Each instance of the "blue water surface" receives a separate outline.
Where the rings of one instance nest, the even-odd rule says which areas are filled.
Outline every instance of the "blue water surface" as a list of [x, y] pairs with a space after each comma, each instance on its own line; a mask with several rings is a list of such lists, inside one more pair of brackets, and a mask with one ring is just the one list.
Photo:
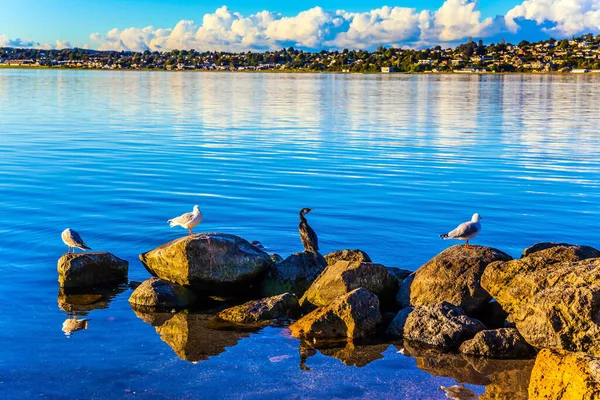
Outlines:
[[[283, 328], [270, 327], [256, 332], [230, 333], [221, 351], [202, 360], [185, 360], [156, 328], [136, 316], [127, 302], [131, 288], [117, 290], [110, 303], [86, 313], [89, 328], [67, 337], [60, 328], [70, 313], [59, 308], [56, 261], [66, 250], [59, 233], [68, 226], [77, 230], [94, 250], [107, 250], [130, 261], [130, 280], [141, 281], [149, 277], [137, 255], [186, 233], [181, 228], [168, 228], [167, 220], [199, 205], [205, 218], [198, 230], [227, 232], [262, 242], [269, 250], [285, 256], [302, 249], [297, 230], [299, 208], [315, 207], [308, 219], [319, 236], [322, 253], [344, 248], [362, 248], [378, 263], [414, 270], [451, 244], [437, 237], [478, 212], [482, 215], [483, 232], [473, 243], [496, 247], [517, 258], [525, 247], [541, 241], [558, 241], [599, 246], [600, 228], [600, 77], [543, 75], [464, 76], [121, 72], [0, 69], [0, 297], [4, 306], [0, 318], [0, 398], [106, 399], [131, 397], [180, 399], [195, 398], [376, 398], [427, 399], [446, 398], [438, 388], [462, 382], [479, 394], [486, 392], [486, 383], [463, 379], [451, 370], [424, 367], [428, 360], [404, 356], [401, 345], [390, 344], [379, 351], [382, 356], [363, 366], [344, 365], [343, 358], [320, 352], [306, 359], [302, 370], [299, 343]], [[196, 326], [182, 317], [183, 326]]]

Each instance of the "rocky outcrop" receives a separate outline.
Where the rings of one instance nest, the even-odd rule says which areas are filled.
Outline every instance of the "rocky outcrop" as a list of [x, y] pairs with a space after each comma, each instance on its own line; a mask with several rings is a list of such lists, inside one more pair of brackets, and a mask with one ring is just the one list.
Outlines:
[[347, 250], [341, 250], [335, 251], [324, 256], [328, 265], [332, 265], [339, 261], [360, 262], [372, 262], [370, 257], [364, 251], [357, 249], [351, 250], [345, 249]]
[[289, 292], [301, 297], [317, 277], [324, 269], [328, 265], [325, 259], [319, 252], [300, 252], [295, 253], [268, 269], [262, 281], [261, 294], [265, 297], [273, 296]]
[[491, 263], [497, 261], [507, 261], [513, 259], [509, 255], [497, 249], [480, 246], [472, 246], [468, 249], [461, 245], [456, 245], [443, 251], [418, 269], [415, 273], [410, 289], [410, 305], [417, 306], [434, 304], [444, 301], [462, 308], [469, 315], [479, 315], [491, 298], [490, 294], [481, 287], [480, 280], [485, 268]]
[[580, 352], [574, 353], [563, 351], [544, 349], [538, 354], [533, 369], [529, 386], [529, 398], [533, 400], [546, 399], [568, 399], [587, 400], [600, 398], [600, 359]]
[[297, 298], [294, 294], [289, 293], [256, 300], [250, 301], [244, 304], [225, 309], [217, 314], [218, 317], [224, 320], [240, 324], [252, 324], [267, 323], [272, 320], [277, 320], [290, 318], [296, 315], [299, 307]]
[[354, 339], [363, 338], [373, 334], [382, 319], [379, 309], [379, 301], [376, 295], [363, 288], [359, 288], [343, 295], [329, 304], [306, 315], [290, 326], [292, 335], [299, 338], [311, 339], [338, 339], [349, 338]]
[[403, 335], [406, 340], [413, 341], [439, 348], [446, 351], [457, 349], [463, 342], [474, 337], [479, 332], [487, 328], [478, 320], [468, 317], [461, 308], [446, 302], [436, 304], [416, 307], [408, 316], [404, 325]]
[[526, 342], [515, 328], [503, 328], [492, 330], [484, 330], [476, 334], [474, 338], [466, 341], [460, 346], [459, 350], [461, 353], [492, 358], [505, 359], [524, 359], [532, 357], [535, 353], [533, 348]]
[[197, 296], [189, 289], [174, 283], [162, 280], [155, 277], [145, 281], [134, 290], [129, 299], [129, 303], [136, 306], [168, 309], [179, 308], [183, 308], [191, 305], [197, 300]]
[[146, 268], [152, 275], [164, 280], [193, 288], [208, 293], [222, 294], [237, 293], [243, 289], [248, 290], [251, 282], [257, 278], [268, 268], [272, 265], [271, 257], [266, 253], [244, 239], [234, 235], [219, 233], [208, 233], [185, 236], [172, 241], [140, 255], [140, 259]]
[[600, 258], [594, 258], [600, 254], [596, 249], [585, 246], [539, 244], [525, 251], [525, 257], [507, 262], [498, 262], [490, 264], [482, 276], [482, 285], [510, 315], [509, 319], [514, 322], [521, 335], [531, 345], [537, 348], [548, 348], [587, 352], [600, 356], [600, 328], [597, 315], [600, 311]]
[[84, 253], [76, 253], [64, 254], [58, 261], [58, 281], [61, 287], [70, 288], [92, 286], [105, 283], [118, 282], [123, 282], [127, 280], [128, 272], [128, 262], [113, 255], [107, 252], [88, 252]]
[[414, 272], [409, 270], [403, 269], [396, 267], [386, 267], [388, 271], [389, 274], [397, 279], [400, 285], [408, 276], [409, 276]]
[[318, 277], [308, 289], [304, 295], [300, 300], [300, 305], [305, 310], [311, 310], [317, 307], [326, 306], [341, 296], [361, 287], [368, 290], [378, 296], [383, 306], [391, 304], [395, 304], [394, 297], [398, 289], [398, 282], [394, 277], [390, 275], [386, 267], [379, 264], [363, 262], [357, 262], [339, 261], [334, 264], [328, 266]]
[[404, 332], [404, 328], [407, 319], [410, 314], [414, 309], [414, 307], [408, 307], [399, 311], [390, 324], [385, 332], [389, 335], [399, 337], [403, 337]]

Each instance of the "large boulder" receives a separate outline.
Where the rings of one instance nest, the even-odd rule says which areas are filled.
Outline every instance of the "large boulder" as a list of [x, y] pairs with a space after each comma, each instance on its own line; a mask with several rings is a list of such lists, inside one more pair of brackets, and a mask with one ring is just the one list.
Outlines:
[[414, 307], [408, 307], [399, 311], [394, 318], [388, 327], [386, 333], [391, 336], [403, 337], [404, 333], [404, 327], [408, 318], [410, 314], [414, 309]]
[[269, 255], [244, 239], [234, 235], [221, 233], [207, 233], [186, 236], [172, 241], [140, 255], [140, 259], [148, 271], [154, 276], [183, 286], [187, 286], [209, 293], [238, 293], [242, 289], [249, 290], [250, 283], [261, 275], [266, 269], [272, 265], [272, 261]]
[[331, 303], [304, 316], [289, 327], [293, 336], [308, 339], [341, 339], [346, 338], [357, 339], [366, 337], [374, 333], [377, 325], [381, 322], [382, 318], [379, 308], [379, 301], [376, 295], [363, 288], [358, 288], [340, 297]]
[[182, 308], [192, 305], [197, 300], [197, 296], [189, 289], [180, 285], [153, 277], [145, 281], [134, 290], [129, 299], [129, 303], [136, 306], [147, 307], [161, 308], [165, 309]]
[[325, 259], [319, 252], [299, 252], [293, 254], [269, 268], [263, 278], [261, 286], [261, 295], [265, 297], [273, 296], [289, 292], [301, 297], [311, 284], [324, 269], [328, 265]]
[[300, 300], [301, 307], [305, 310], [311, 310], [317, 307], [326, 306], [341, 296], [354, 290], [361, 287], [366, 289], [378, 296], [381, 303], [385, 306], [395, 304], [394, 297], [398, 290], [398, 280], [390, 274], [385, 266], [379, 264], [364, 262], [360, 262], [338, 261], [337, 263], [328, 266], [311, 285]]
[[523, 359], [530, 358], [534, 353], [533, 348], [526, 342], [515, 328], [502, 328], [491, 330], [484, 330], [476, 334], [474, 338], [466, 341], [460, 346], [459, 350], [461, 353], [492, 358], [505, 359]]
[[410, 300], [411, 288], [415, 275], [415, 271], [406, 277], [400, 284], [400, 286], [395, 298], [397, 307], [400, 309], [402, 309], [410, 306]]
[[364, 262], [372, 262], [368, 254], [363, 251], [358, 249], [352, 250], [345, 249], [347, 250], [341, 250], [335, 251], [324, 256], [328, 265], [332, 265], [339, 261]]
[[128, 272], [128, 262], [108, 252], [88, 252], [84, 253], [76, 253], [64, 254], [58, 261], [57, 267], [59, 276], [58, 280], [61, 287], [68, 288], [83, 287], [94, 286], [100, 284], [116, 282], [123, 282], [127, 280]]
[[218, 317], [224, 320], [240, 324], [257, 324], [274, 320], [292, 318], [298, 310], [298, 299], [294, 294], [288, 293], [257, 300], [250, 301], [244, 304], [225, 309], [217, 314]]
[[576, 353], [547, 349], [543, 349], [536, 358], [529, 385], [529, 400], [550, 399], [575, 399], [579, 400], [600, 399], [600, 359], [580, 352]]
[[403, 334], [406, 340], [418, 342], [447, 351], [456, 349], [465, 341], [472, 338], [479, 332], [487, 328], [478, 320], [467, 316], [461, 308], [445, 302], [435, 304], [415, 307], [408, 316], [404, 325]]
[[468, 315], [479, 316], [486, 305], [491, 300], [491, 296], [481, 287], [480, 280], [483, 273], [488, 264], [495, 261], [507, 261], [513, 259], [509, 255], [497, 249], [481, 246], [472, 246], [468, 249], [461, 245], [456, 245], [443, 251], [418, 269], [415, 273], [413, 281], [410, 287], [410, 305], [415, 306], [428, 305], [445, 301], [462, 308]]
[[531, 345], [539, 349], [548, 348], [587, 352], [600, 356], [600, 329], [598, 317], [600, 310], [600, 258], [591, 258], [600, 255], [598, 251], [590, 247], [559, 244], [553, 247], [546, 245], [537, 245], [537, 251], [526, 250], [524, 258], [507, 262], [490, 263], [482, 277], [482, 285], [510, 315], [509, 319], [514, 322], [524, 339]]

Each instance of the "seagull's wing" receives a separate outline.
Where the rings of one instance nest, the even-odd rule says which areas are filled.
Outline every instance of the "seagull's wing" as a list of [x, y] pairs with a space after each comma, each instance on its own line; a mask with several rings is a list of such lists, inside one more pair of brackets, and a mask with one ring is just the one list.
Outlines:
[[189, 222], [193, 219], [194, 215], [191, 211], [188, 213], [182, 214], [181, 216], [174, 218], [168, 221], [172, 224], [181, 225], [183, 225]]
[[477, 232], [477, 227], [476, 223], [475, 223], [471, 221], [460, 224], [457, 228], [448, 233], [448, 237], [451, 238], [458, 238], [467, 236], [473, 234]]
[[85, 243], [81, 237], [76, 231], [72, 230], [71, 229], [68, 233], [68, 236], [71, 241], [79, 246], [85, 246]]

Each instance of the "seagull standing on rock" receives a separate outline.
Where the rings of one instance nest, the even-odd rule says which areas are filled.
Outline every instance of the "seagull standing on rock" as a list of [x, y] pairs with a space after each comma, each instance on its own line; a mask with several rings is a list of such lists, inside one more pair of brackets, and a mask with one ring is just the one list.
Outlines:
[[190, 236], [193, 234], [192, 229], [193, 228], [202, 222], [203, 216], [199, 209], [198, 205], [194, 205], [193, 212], [186, 213], [172, 219], [168, 220], [170, 227], [180, 226], [188, 230]]
[[443, 239], [449, 239], [466, 240], [466, 248], [470, 248], [469, 239], [475, 238], [481, 231], [481, 225], [480, 220], [482, 219], [478, 213], [474, 213], [472, 217], [471, 221], [465, 222], [461, 224], [456, 228], [448, 233], [439, 235]]
[[91, 250], [91, 248], [87, 246], [79, 234], [75, 231], [69, 228], [67, 228], [62, 232], [61, 237], [63, 241], [68, 247], [68, 254], [73, 248], [73, 253], [75, 253], [75, 248], [78, 248], [82, 250]]

